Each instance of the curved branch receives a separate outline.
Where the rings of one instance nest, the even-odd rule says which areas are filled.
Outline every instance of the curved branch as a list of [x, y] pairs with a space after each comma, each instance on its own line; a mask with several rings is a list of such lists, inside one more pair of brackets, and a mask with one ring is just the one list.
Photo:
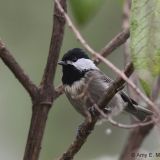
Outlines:
[[[86, 142], [87, 138], [91, 133], [91, 132], [94, 128], [95, 125], [97, 121], [97, 115], [96, 117], [92, 117], [92, 122], [86, 121], [80, 125], [77, 135], [75, 139], [72, 144], [71, 144], [67, 150], [59, 159], [60, 160], [71, 160], [80, 149], [85, 142]], [[107, 90], [105, 95], [100, 102], [100, 104], [98, 105], [100, 109], [103, 109], [109, 102], [112, 98], [117, 92], [118, 90], [125, 82], [122, 78], [123, 77], [118, 77], [110, 86]], [[133, 70], [133, 64], [129, 64], [126, 68], [124, 72], [127, 76], [130, 76], [132, 74]]]
[[[131, 159], [133, 160], [137, 158], [135, 157], [131, 157], [132, 153], [136, 153], [138, 151], [142, 144], [145, 139], [148, 135], [152, 129], [154, 125], [154, 123], [146, 126], [142, 126], [137, 128], [132, 129], [127, 140], [125, 145], [120, 156], [119, 160], [126, 160]], [[124, 15], [123, 24], [123, 28], [128, 28], [129, 26], [129, 20], [131, 4], [131, 0], [125, 0], [124, 5]], [[125, 55], [125, 59], [126, 63], [130, 60], [129, 48], [129, 44], [127, 42], [125, 45], [124, 51]], [[132, 88], [128, 86], [128, 90], [130, 95], [138, 102], [139, 98], [135, 92]], [[131, 78], [131, 79], [136, 85], [138, 82], [137, 75], [135, 74], [133, 74]], [[152, 99], [153, 101], [156, 99]]]
[[37, 89], [38, 90], [36, 85], [31, 81], [27, 74], [25, 74], [23, 69], [21, 67], [16, 61], [9, 51], [2, 42], [1, 40], [0, 42], [0, 56], [3, 61], [6, 65], [12, 72], [18, 80], [27, 91], [28, 92], [32, 99], [32, 100], [36, 97], [37, 93]]
[[129, 143], [127, 143], [123, 150], [123, 151], [119, 159], [120, 160], [128, 160], [132, 158], [132, 160], [133, 160], [137, 157], [131, 157], [131, 153], [136, 153], [140, 147], [144, 140], [148, 135], [154, 126], [154, 123], [150, 124], [146, 126], [143, 126], [136, 128], [133, 129], [130, 134], [128, 140]]
[[[104, 48], [100, 51], [100, 55], [104, 57], [107, 57], [109, 55], [120, 46], [124, 43], [125, 43], [127, 39], [128, 39], [130, 34], [128, 29], [126, 30], [124, 30], [116, 35]], [[55, 95], [57, 99], [62, 93], [63, 95], [63, 87], [64, 86], [60, 85], [59, 86], [55, 88], [56, 92]], [[92, 59], [96, 65], [100, 64], [102, 61], [96, 57], [94, 56], [93, 55], [93, 59]]]
[[122, 73], [120, 69], [118, 69], [115, 65], [93, 50], [87, 43], [80, 33], [73, 24], [70, 18], [64, 10], [58, 1], [59, 0], [55, 0], [56, 3], [60, 11], [61, 11], [65, 18], [67, 22], [69, 27], [71, 28], [76, 37], [88, 52], [92, 53], [91, 54], [95, 56], [102, 61], [112, 70], [118, 75], [120, 75], [130, 86], [131, 87], [134, 89], [137, 94], [138, 95], [149, 105], [150, 105], [155, 112], [159, 117], [160, 113], [160, 112], [157, 106], [145, 95], [141, 92], [139, 88], [137, 88], [135, 84], [130, 81], [125, 74]]
[[[116, 49], [123, 44], [124, 44], [129, 37], [130, 35], [129, 29], [126, 29], [116, 35], [104, 48], [100, 51], [100, 55], [104, 57], [106, 57]], [[93, 58], [95, 59], [93, 59], [97, 65], [102, 61], [98, 58], [96, 57]]]

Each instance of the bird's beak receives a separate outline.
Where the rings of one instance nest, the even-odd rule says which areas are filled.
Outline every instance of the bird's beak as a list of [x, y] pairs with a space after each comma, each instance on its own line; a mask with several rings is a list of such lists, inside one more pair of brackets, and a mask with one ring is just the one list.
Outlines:
[[58, 64], [64, 66], [62, 65], [67, 65], [66, 62], [62, 61], [59, 61]]

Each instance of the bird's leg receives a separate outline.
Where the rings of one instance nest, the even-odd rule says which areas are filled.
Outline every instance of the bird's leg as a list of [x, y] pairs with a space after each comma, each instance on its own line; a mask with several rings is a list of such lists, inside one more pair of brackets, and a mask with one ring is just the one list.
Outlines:
[[94, 106], [95, 105], [92, 106], [88, 108], [88, 112], [90, 113], [91, 117], [94, 116], [92, 117], [98, 116], [99, 112], [97, 110]]
[[112, 111], [111, 107], [109, 106], [108, 106], [104, 108], [103, 111], [106, 115], [111, 113]]

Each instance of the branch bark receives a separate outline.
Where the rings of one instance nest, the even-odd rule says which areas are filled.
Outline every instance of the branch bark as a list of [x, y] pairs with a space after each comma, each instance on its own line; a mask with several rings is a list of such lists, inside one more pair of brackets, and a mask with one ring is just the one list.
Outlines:
[[[64, 29], [65, 23], [65, 19], [61, 13], [59, 11], [56, 4], [54, 4], [54, 12], [53, 21], [54, 19], [53, 25], [52, 34], [49, 52], [47, 63], [44, 72], [42, 80], [40, 86], [37, 98], [34, 102], [33, 105], [33, 109], [30, 127], [26, 146], [23, 160], [38, 160], [41, 147], [41, 144], [44, 132], [49, 111], [56, 97], [57, 92], [55, 90], [53, 86], [53, 82], [57, 65], [57, 63], [63, 39]], [[61, 0], [59, 1], [65, 11], [66, 11], [66, 0]]]
[[132, 157], [132, 153], [134, 153], [135, 154], [141, 146], [144, 140], [148, 135], [154, 126], [154, 124], [150, 124], [150, 125], [138, 127], [133, 129], [130, 134], [128, 138], [127, 144], [126, 144], [122, 153], [119, 160], [136, 160], [136, 159], [135, 155], [134, 157]]
[[61, 11], [65, 18], [68, 25], [72, 31], [75, 35], [77, 39], [82, 44], [85, 49], [93, 55], [95, 56], [102, 61], [112, 70], [118, 75], [120, 75], [136, 92], [147, 104], [151, 106], [154, 111], [159, 115], [160, 115], [159, 109], [157, 107], [146, 95], [142, 93], [140, 89], [136, 87], [136, 85], [130, 81], [128, 77], [119, 69], [112, 63], [108, 60], [106, 59], [91, 48], [90, 46], [82, 36], [75, 26], [73, 24], [70, 18], [66, 12], [64, 10], [61, 5], [58, 1], [59, 0], [55, 0], [55, 2], [57, 5], [60, 11]]
[[[116, 49], [123, 44], [124, 44], [129, 37], [130, 35], [129, 29], [124, 29], [124, 30], [116, 35], [104, 48], [100, 51], [100, 55], [104, 57], [106, 57]], [[96, 57], [93, 58], [93, 59], [96, 65], [97, 63], [97, 65], [102, 61]]]
[[[127, 29], [125, 30], [124, 30], [116, 35], [104, 48], [100, 51], [100, 55], [104, 57], [107, 57], [109, 55], [115, 50], [123, 44], [124, 44], [129, 37], [130, 34], [128, 29]], [[63, 95], [63, 87], [64, 86], [61, 85], [57, 86], [55, 90], [56, 90], [57, 94], [56, 92], [56, 97], [59, 97], [62, 93]], [[94, 55], [92, 59], [96, 65], [100, 64], [102, 61], [96, 57]]]
[[[154, 123], [146, 126], [140, 126], [131, 130], [127, 141], [120, 156], [119, 160], [126, 160], [130, 159], [131, 160], [135, 160], [136, 158], [136, 157], [131, 155], [134, 153], [135, 154], [139, 149], [141, 146], [143, 142], [150, 132], [154, 126]], [[129, 28], [129, 22], [130, 12], [131, 4], [131, 0], [125, 0], [124, 5], [124, 10], [123, 29]], [[131, 60], [129, 48], [129, 43], [126, 43], [124, 47], [124, 49], [125, 63], [126, 63]], [[133, 89], [129, 86], [128, 87], [128, 91], [131, 97], [138, 102], [139, 101], [139, 97]], [[132, 76], [131, 75], [131, 79], [136, 85], [138, 82], [137, 76], [134, 72]], [[133, 122], [134, 124], [134, 120], [132, 120]]]
[[[87, 138], [91, 133], [92, 129], [93, 130], [98, 118], [97, 116], [93, 117], [92, 115], [92, 122], [86, 121], [80, 125], [77, 135], [75, 139], [72, 144], [71, 144], [67, 150], [59, 159], [60, 160], [72, 160], [75, 155], [80, 149], [85, 142], [86, 142]], [[102, 109], [107, 105], [112, 98], [117, 92], [118, 90], [125, 82], [122, 78], [123, 77], [118, 77], [110, 86], [107, 90], [106, 93], [107, 94], [103, 97], [98, 106]], [[131, 62], [126, 68], [124, 72], [128, 77], [132, 74], [133, 70], [133, 65]]]
[[[62, 43], [64, 32], [65, 19], [63, 15], [59, 10], [55, 2], [54, 5], [54, 13], [53, 20], [54, 22], [52, 32], [51, 40], [50, 45], [48, 58], [46, 66], [44, 71], [43, 78], [41, 84], [43, 87], [49, 85], [53, 84], [53, 82], [57, 65], [57, 63], [59, 56], [60, 50]], [[67, 10], [66, 0], [59, 0], [59, 2], [62, 6], [65, 11]]]
[[36, 85], [30, 80], [29, 76], [25, 73], [24, 72], [20, 65], [19, 65], [11, 54], [9, 50], [5, 47], [4, 42], [3, 44], [1, 40], [0, 42], [0, 56], [3, 61], [6, 65], [12, 72], [14, 75], [26, 90], [29, 94], [31, 96], [32, 100], [34, 100], [37, 94], [38, 89]]

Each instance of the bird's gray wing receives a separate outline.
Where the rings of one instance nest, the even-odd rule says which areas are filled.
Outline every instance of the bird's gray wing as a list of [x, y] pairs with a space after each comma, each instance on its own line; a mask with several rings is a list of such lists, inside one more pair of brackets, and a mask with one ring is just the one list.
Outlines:
[[104, 95], [106, 91], [109, 86], [109, 83], [113, 81], [112, 80], [99, 70], [90, 70], [92, 71], [88, 71], [85, 76], [85, 85], [88, 89], [89, 94], [93, 100], [97, 103], [98, 103], [98, 102]]
[[[91, 70], [93, 71], [89, 71], [86, 75], [86, 86], [88, 82], [88, 90], [90, 97], [88, 98], [88, 102], [90, 102], [90, 99], [94, 100], [94, 104], [99, 104], [99, 103], [104, 96], [105, 96], [106, 92], [112, 81], [112, 79], [111, 79], [105, 75], [105, 74], [98, 70]], [[120, 113], [123, 109], [124, 108], [123, 103], [123, 99], [122, 99], [120, 94], [117, 93], [107, 105], [106, 104], [105, 110], [106, 112], [109, 111], [109, 114], [113, 116], [114, 116]], [[92, 106], [93, 103], [86, 103], [88, 108], [88, 106]]]
[[[117, 113], [119, 113], [119, 109], [121, 110], [122, 105], [126, 111], [137, 117], [138, 119], [143, 121], [146, 117], [152, 115], [153, 113], [149, 110], [139, 105], [132, 99], [123, 91], [121, 90], [115, 95], [106, 107], [108, 108], [108, 107], [113, 109], [115, 108], [119, 108]], [[89, 94], [96, 104], [98, 104], [99, 100], [104, 96], [109, 85], [112, 81], [112, 80], [99, 70], [91, 70], [93, 71], [89, 71], [86, 75], [86, 85], [88, 85], [88, 90]], [[94, 103], [90, 103], [91, 104], [86, 106], [89, 107]], [[114, 112], [117, 110], [112, 110], [114, 114]], [[90, 102], [90, 99], [89, 100]]]
[[[87, 73], [89, 74], [86, 74], [86, 79], [88, 82], [91, 81], [89, 87], [90, 87], [89, 90], [91, 91], [91, 95], [95, 95], [92, 97], [98, 97], [95, 99], [101, 98], [103, 94], [104, 94], [107, 88], [108, 86], [109, 88], [109, 82], [110, 84], [113, 80], [107, 76], [102, 72], [99, 70], [93, 70]], [[118, 92], [125, 103], [128, 103], [126, 110], [128, 109], [131, 110], [136, 111], [136, 109], [134, 105], [138, 105], [137, 102], [132, 99], [123, 91], [120, 91]], [[99, 94], [100, 92], [100, 96]]]

